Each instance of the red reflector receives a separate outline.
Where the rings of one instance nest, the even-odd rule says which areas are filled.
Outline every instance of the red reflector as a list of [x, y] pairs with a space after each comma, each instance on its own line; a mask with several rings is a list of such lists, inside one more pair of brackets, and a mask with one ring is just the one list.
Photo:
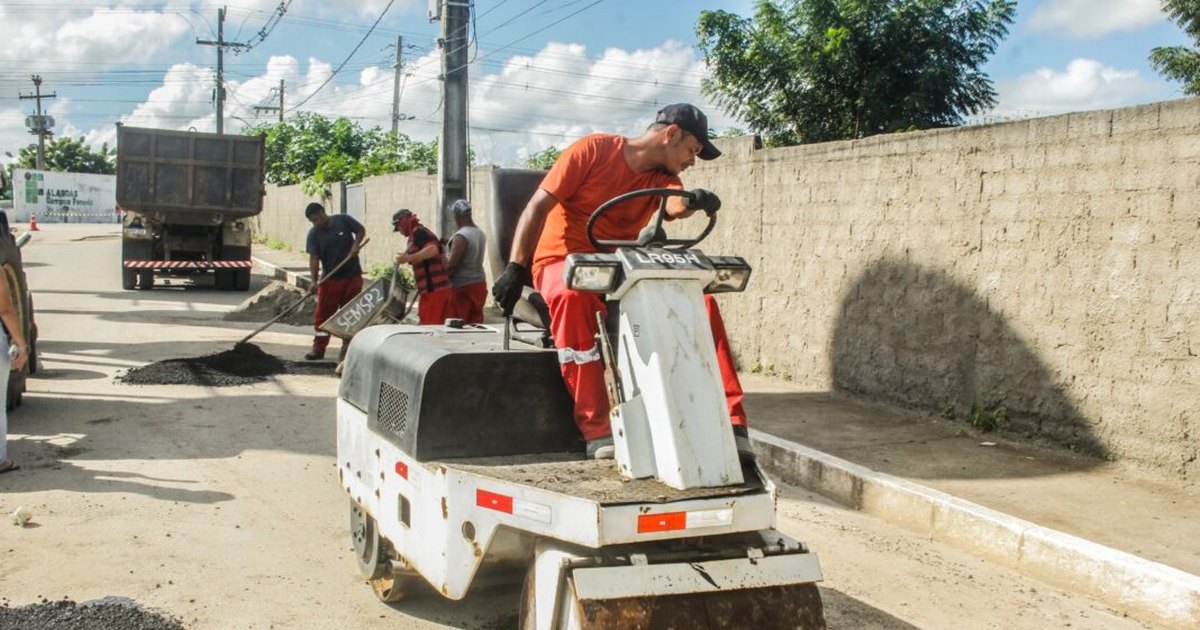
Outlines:
[[640, 533], [646, 533], [679, 530], [686, 529], [687, 512], [676, 512], [673, 513], [639, 515], [637, 531]]
[[477, 496], [476, 500], [478, 506], [511, 514], [513, 511], [513, 501], [512, 497], [477, 489]]
[[409, 471], [407, 464], [403, 462], [397, 462], [395, 465], [395, 472], [403, 478], [408, 479], [408, 475]]

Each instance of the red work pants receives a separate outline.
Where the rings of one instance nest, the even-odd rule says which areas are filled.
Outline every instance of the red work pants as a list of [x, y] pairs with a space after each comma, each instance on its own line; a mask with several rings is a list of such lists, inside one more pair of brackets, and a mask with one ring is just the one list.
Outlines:
[[447, 317], [451, 317], [453, 296], [453, 290], [449, 285], [431, 292], [420, 292], [418, 304], [418, 316], [420, 325], [442, 325]]
[[462, 318], [467, 324], [483, 324], [483, 308], [488, 293], [486, 282], [477, 282], [453, 289], [454, 295], [454, 304], [452, 317]]
[[[586, 441], [610, 435], [609, 403], [604, 380], [604, 367], [594, 341], [598, 330], [596, 312], [607, 315], [606, 306], [598, 294], [575, 291], [568, 288], [563, 280], [564, 258], [543, 265], [533, 282], [548, 304], [551, 317], [551, 334], [559, 351], [561, 372], [574, 403], [575, 421]], [[705, 301], [717, 353], [717, 357], [732, 423], [736, 426], [747, 426], [747, 418], [742, 404], [744, 396], [719, 310], [714, 299], [706, 294]]]
[[319, 328], [330, 317], [362, 291], [363, 281], [360, 274], [352, 277], [342, 278], [332, 277], [324, 279], [317, 288], [317, 304], [314, 316], [314, 323], [315, 335], [313, 340], [312, 349], [316, 351], [323, 351], [328, 347], [330, 340], [330, 334]]

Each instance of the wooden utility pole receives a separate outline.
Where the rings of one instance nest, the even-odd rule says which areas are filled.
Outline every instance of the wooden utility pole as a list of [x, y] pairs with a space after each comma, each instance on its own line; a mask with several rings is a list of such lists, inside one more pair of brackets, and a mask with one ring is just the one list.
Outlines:
[[38, 142], [36, 156], [36, 170], [45, 170], [45, 137], [52, 135], [51, 128], [55, 125], [52, 117], [43, 114], [41, 101], [45, 98], [56, 98], [56, 93], [52, 93], [43, 95], [39, 90], [43, 79], [38, 75], [32, 75], [31, 79], [35, 86], [35, 93], [31, 95], [19, 95], [19, 100], [36, 99], [36, 115], [26, 119], [26, 125], [30, 130], [31, 134], [38, 136]]
[[223, 39], [223, 27], [225, 19], [226, 8], [221, 6], [218, 10], [218, 36], [216, 41], [208, 40], [197, 40], [196, 44], [216, 46], [217, 50], [216, 86], [214, 94], [214, 98], [216, 105], [216, 133], [223, 134], [223, 128], [225, 92], [223, 78], [223, 54], [225, 48], [248, 48], [247, 44], [227, 42]]
[[283, 79], [280, 79], [278, 90], [278, 106], [254, 106], [255, 113], [264, 112], [270, 112], [274, 111], [278, 113], [278, 121], [283, 123], [284, 115], [284, 103], [285, 83]]
[[394, 74], [393, 95], [391, 119], [392, 119], [391, 130], [394, 135], [398, 133], [398, 123], [400, 119], [399, 107], [400, 93], [400, 88], [403, 64], [402, 57], [402, 42], [403, 38], [398, 36], [396, 40], [396, 50], [394, 66]]
[[439, 43], [442, 48], [442, 75], [444, 99], [441, 135], [438, 148], [440, 156], [439, 171], [440, 189], [439, 194], [440, 226], [442, 235], [451, 233], [455, 226], [448, 207], [457, 199], [467, 197], [467, 153], [468, 61], [468, 39], [467, 35], [470, 13], [470, 2], [463, 0], [438, 0], [439, 11], [442, 24], [442, 37]]

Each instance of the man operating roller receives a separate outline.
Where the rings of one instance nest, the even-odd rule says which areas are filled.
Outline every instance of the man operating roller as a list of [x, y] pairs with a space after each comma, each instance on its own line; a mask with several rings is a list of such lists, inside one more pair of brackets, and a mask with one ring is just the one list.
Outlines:
[[[660, 109], [654, 121], [641, 135], [631, 138], [610, 134], [593, 134], [580, 139], [563, 152], [524, 209], [517, 223], [508, 266], [494, 284], [492, 294], [507, 316], [511, 313], [525, 285], [532, 284], [547, 301], [551, 317], [551, 333], [559, 353], [560, 370], [574, 403], [574, 419], [586, 441], [589, 458], [608, 459], [615, 456], [603, 364], [595, 340], [598, 329], [596, 313], [608, 314], [604, 303], [597, 294], [569, 289], [562, 278], [567, 254], [596, 251], [587, 237], [586, 226], [592, 211], [614, 197], [635, 190], [651, 188], [684, 188], [679, 175], [699, 159], [713, 160], [721, 153], [709, 140], [706, 114], [691, 104], [673, 104]], [[705, 300], [739, 455], [745, 459], [754, 457], [747, 435], [743, 396], [719, 310], [710, 295]], [[657, 197], [633, 198], [611, 209], [593, 228], [599, 240], [633, 240], [658, 207]], [[711, 215], [720, 209], [720, 200], [710, 192], [698, 188], [685, 197], [668, 197], [667, 211], [670, 218], [685, 218], [699, 210]]]

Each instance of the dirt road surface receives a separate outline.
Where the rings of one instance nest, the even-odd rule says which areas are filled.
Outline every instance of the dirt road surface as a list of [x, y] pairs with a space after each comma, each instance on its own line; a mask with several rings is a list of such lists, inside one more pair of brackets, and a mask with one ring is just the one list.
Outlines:
[[[46, 225], [24, 250], [41, 332], [42, 371], [32, 379], [22, 407], [10, 416], [10, 453], [23, 470], [0, 476], [0, 510], [5, 516], [21, 505], [33, 512], [33, 522], [21, 528], [0, 520], [0, 605], [19, 606], [65, 597], [80, 602], [107, 596], [125, 597], [180, 619], [190, 629], [269, 628], [514, 628], [519, 586], [486, 588], [461, 602], [447, 602], [433, 594], [394, 606], [380, 604], [356, 573], [347, 530], [348, 500], [337, 484], [334, 462], [334, 401], [338, 380], [331, 374], [283, 374], [261, 383], [219, 388], [182, 385], [128, 385], [114, 379], [128, 369], [164, 359], [197, 356], [225, 350], [257, 325], [223, 321], [221, 316], [247, 295], [172, 284], [149, 291], [121, 291], [118, 281], [119, 239], [111, 226]], [[794, 488], [785, 488], [780, 503], [779, 528], [817, 550], [827, 577], [822, 589], [831, 628], [1143, 628], [1110, 612], [1103, 604], [1065, 594], [965, 553], [937, 545]], [[309, 333], [302, 327], [277, 326], [255, 338], [257, 345], [283, 359], [298, 360], [307, 348]]]

